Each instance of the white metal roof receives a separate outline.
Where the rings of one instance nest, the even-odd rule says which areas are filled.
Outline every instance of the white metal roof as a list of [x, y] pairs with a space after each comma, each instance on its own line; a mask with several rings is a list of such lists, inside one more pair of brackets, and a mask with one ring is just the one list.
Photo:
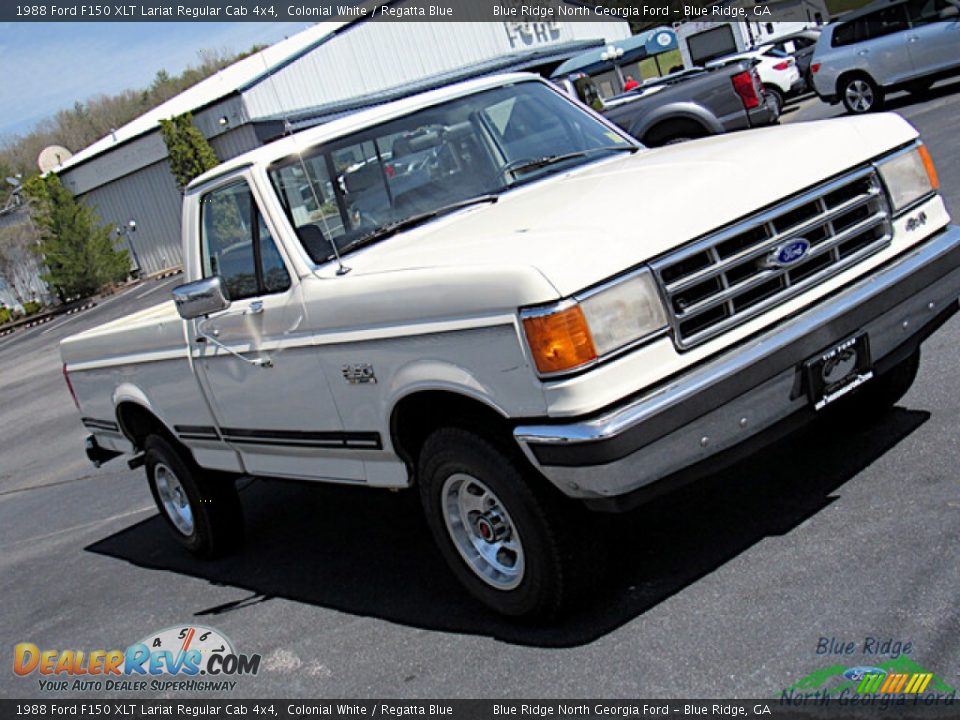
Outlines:
[[194, 179], [188, 187], [192, 189], [204, 184], [210, 179], [226, 175], [238, 168], [253, 164], [264, 164], [305, 151], [314, 146], [403, 115], [452, 99], [512, 82], [535, 80], [547, 84], [539, 75], [529, 73], [511, 73], [487, 76], [447, 86], [358, 111], [323, 124], [285, 137], [226, 161]]
[[249, 85], [328, 38], [338, 30], [354, 21], [319, 23], [237, 62], [194, 85], [76, 153], [58, 167], [58, 171], [67, 169], [109, 150], [121, 143], [151, 131], [159, 126], [159, 120], [194, 111]]

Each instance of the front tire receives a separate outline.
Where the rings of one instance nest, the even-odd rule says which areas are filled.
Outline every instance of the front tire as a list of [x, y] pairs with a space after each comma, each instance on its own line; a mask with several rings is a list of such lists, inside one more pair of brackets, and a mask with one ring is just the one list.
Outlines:
[[440, 550], [453, 573], [473, 596], [500, 614], [517, 617], [536, 617], [540, 622], [554, 618], [574, 602], [586, 584], [585, 565], [593, 540], [586, 523], [577, 521], [587, 513], [550, 486], [517, 456], [476, 433], [456, 428], [443, 428], [429, 435], [421, 451], [418, 476], [421, 498], [429, 527]]
[[221, 557], [243, 544], [243, 514], [234, 480], [226, 476], [201, 469], [185, 451], [178, 450], [166, 439], [157, 435], [150, 435], [145, 442], [145, 467], [149, 485], [157, 507], [176, 540], [194, 555], [206, 558]]
[[864, 114], [882, 109], [884, 92], [868, 75], [858, 74], [847, 77], [841, 84], [840, 94], [845, 107], [850, 114]]

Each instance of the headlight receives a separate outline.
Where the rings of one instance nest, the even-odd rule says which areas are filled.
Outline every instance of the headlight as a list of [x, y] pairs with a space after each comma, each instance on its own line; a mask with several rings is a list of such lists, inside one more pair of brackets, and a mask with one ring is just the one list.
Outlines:
[[914, 147], [878, 162], [877, 167], [889, 193], [894, 212], [898, 212], [939, 188], [939, 182], [933, 162], [925, 145], [919, 144]]
[[644, 270], [625, 279], [549, 308], [523, 311], [522, 316], [526, 337], [540, 374], [553, 374], [579, 368], [611, 354], [665, 328], [666, 318], [651, 272]]

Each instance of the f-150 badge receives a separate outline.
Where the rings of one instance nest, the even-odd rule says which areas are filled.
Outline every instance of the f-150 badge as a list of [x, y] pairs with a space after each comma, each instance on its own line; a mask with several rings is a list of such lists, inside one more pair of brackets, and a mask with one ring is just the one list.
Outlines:
[[377, 381], [372, 365], [365, 363], [359, 363], [357, 364], [346, 364], [342, 366], [342, 373], [345, 380], [351, 384], [355, 384], [376, 383]]

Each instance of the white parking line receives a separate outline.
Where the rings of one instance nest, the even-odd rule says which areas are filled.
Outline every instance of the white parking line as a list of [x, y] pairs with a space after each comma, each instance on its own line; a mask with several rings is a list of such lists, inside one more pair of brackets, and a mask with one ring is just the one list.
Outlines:
[[135, 285], [119, 293], [114, 295], [99, 302], [98, 307], [102, 307], [107, 304], [115, 300], [125, 296], [143, 286], [139, 285]]
[[[57, 328], [83, 316], [86, 311], [82, 311], [71, 315], [46, 327], [39, 335], [45, 335]], [[96, 307], [101, 308], [105, 305], [136, 290], [140, 286], [138, 285], [127, 289], [106, 299], [99, 301]]]
[[58, 322], [53, 323], [40, 332], [40, 335], [45, 335], [57, 328], [69, 322], [78, 318], [83, 313], [76, 313]]
[[151, 511], [156, 511], [156, 505], [148, 505], [143, 507], [113, 515], [109, 517], [82, 524], [29, 538], [21, 538], [5, 547], [10, 548], [24, 544], [31, 544], [63, 535], [69, 533], [74, 533], [111, 522], [116, 520]]
[[154, 286], [135, 296], [135, 299], [139, 299], [144, 297], [152, 293], [169, 285], [171, 283], [168, 281], [166, 282], [161, 282]]

